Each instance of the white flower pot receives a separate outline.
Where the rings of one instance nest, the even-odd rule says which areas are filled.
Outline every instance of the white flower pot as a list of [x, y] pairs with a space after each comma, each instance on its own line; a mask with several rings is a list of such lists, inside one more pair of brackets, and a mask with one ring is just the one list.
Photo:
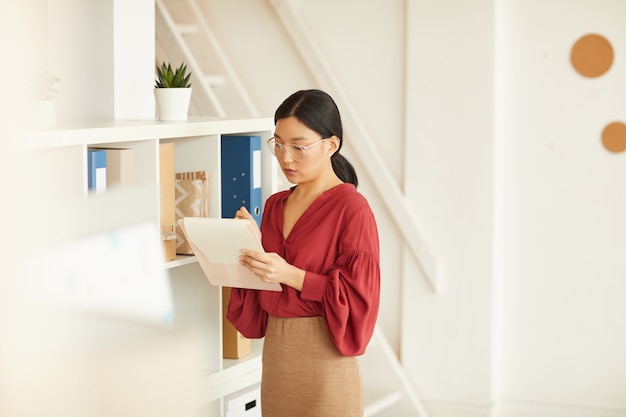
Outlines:
[[155, 88], [154, 90], [158, 114], [158, 119], [164, 121], [187, 121], [192, 89], [190, 88]]

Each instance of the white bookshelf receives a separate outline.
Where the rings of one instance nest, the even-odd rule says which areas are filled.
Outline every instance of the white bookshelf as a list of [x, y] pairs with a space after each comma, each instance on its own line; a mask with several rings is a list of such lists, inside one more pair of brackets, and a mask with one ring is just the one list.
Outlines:
[[[210, 217], [222, 217], [220, 168], [225, 162], [220, 160], [220, 137], [233, 134], [258, 135], [265, 141], [273, 134], [273, 120], [269, 118], [237, 119], [192, 118], [186, 122], [132, 121], [103, 121], [62, 126], [46, 130], [27, 132], [16, 143], [26, 171], [30, 172], [27, 189], [38, 189], [37, 196], [25, 204], [35, 206], [38, 202], [47, 201], [48, 206], [73, 207], [67, 212], [65, 208], [53, 211], [56, 226], [45, 226], [45, 218], [32, 227], [41, 233], [41, 246], [82, 236], [87, 229], [91, 232], [126, 226], [139, 221], [151, 221], [159, 228], [159, 143], [175, 143], [175, 172], [205, 170], [212, 172]], [[240, 360], [222, 359], [222, 303], [221, 288], [210, 285], [194, 257], [179, 255], [175, 260], [163, 263], [163, 268], [169, 276], [176, 317], [174, 328], [187, 343], [197, 380], [199, 414], [209, 416], [222, 416], [224, 412], [223, 397], [260, 382], [262, 341], [253, 341], [253, 353]], [[91, 147], [109, 147], [130, 148], [134, 150], [135, 181], [132, 185], [110, 190], [101, 195], [92, 195], [87, 190], [87, 150]], [[264, 200], [277, 189], [277, 164], [267, 149], [262, 147], [262, 183]], [[67, 224], [74, 224], [76, 228], [67, 228]]]

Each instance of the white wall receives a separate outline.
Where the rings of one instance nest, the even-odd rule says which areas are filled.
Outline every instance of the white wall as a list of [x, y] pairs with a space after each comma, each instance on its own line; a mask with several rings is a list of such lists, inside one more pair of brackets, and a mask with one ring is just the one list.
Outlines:
[[[556, 409], [562, 415], [609, 416], [626, 414], [626, 304], [622, 301], [626, 288], [626, 187], [626, 153], [610, 154], [600, 143], [600, 134], [605, 125], [615, 120], [626, 122], [626, 27], [626, 2], [606, 0], [583, 2], [525, 1], [499, 1], [498, 26], [498, 76], [496, 154], [494, 272], [493, 281], [497, 283], [497, 351], [495, 397], [505, 413], [514, 411], [519, 415], [549, 415], [547, 410]], [[587, 33], [599, 33], [611, 41], [615, 54], [614, 66], [603, 76], [593, 79], [581, 77], [569, 64], [570, 49], [576, 40]]]
[[[623, 21], [626, 3], [617, 1], [584, 2], [500, 1], [470, 2], [453, 0], [444, 2], [409, 1], [409, 16], [416, 24], [409, 28], [409, 61], [407, 157], [416, 163], [406, 165], [407, 193], [415, 203], [434, 251], [441, 257], [445, 271], [446, 291], [434, 297], [424, 285], [410, 278], [420, 273], [407, 261], [402, 353], [404, 362], [433, 415], [572, 416], [626, 416], [626, 309], [621, 299], [626, 288], [624, 186], [626, 154], [610, 154], [600, 144], [600, 132], [609, 121], [626, 120], [625, 90], [626, 76], [620, 56], [625, 37]], [[570, 48], [579, 37], [592, 31], [611, 39], [616, 57], [612, 70], [600, 79], [588, 80], [575, 73], [569, 63]]]
[[494, 40], [494, 14], [492, 1], [408, 1], [407, 54], [408, 65], [407, 86], [407, 123], [405, 167], [406, 195], [413, 204], [423, 225], [425, 235], [443, 270], [444, 292], [436, 295], [419, 278], [421, 273], [412, 259], [405, 258], [403, 305], [402, 359], [417, 389], [422, 395], [433, 415], [442, 415], [441, 407], [465, 407], [465, 412], [487, 412], [490, 402], [491, 318], [492, 183]]

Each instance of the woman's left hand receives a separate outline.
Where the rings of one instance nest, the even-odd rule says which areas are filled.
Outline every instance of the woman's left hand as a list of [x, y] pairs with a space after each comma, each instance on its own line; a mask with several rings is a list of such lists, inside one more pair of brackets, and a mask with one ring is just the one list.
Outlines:
[[275, 253], [265, 253], [244, 249], [240, 256], [240, 264], [244, 266], [264, 281], [271, 283], [281, 283], [292, 287], [297, 290], [302, 290], [303, 280], [304, 282], [305, 271], [298, 268], [286, 262], [282, 257]]

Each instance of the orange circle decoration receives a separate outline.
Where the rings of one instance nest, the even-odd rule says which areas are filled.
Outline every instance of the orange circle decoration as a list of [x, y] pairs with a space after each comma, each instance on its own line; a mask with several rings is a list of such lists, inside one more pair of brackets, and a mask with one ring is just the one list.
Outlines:
[[602, 142], [604, 146], [608, 151], [616, 153], [623, 152], [626, 148], [626, 124], [619, 122], [612, 122], [605, 127], [602, 132]]
[[572, 65], [577, 72], [583, 76], [591, 78], [601, 76], [609, 70], [614, 60], [614, 54], [612, 46], [608, 40], [601, 35], [593, 34], [588, 34], [578, 39], [572, 48], [570, 57]]

